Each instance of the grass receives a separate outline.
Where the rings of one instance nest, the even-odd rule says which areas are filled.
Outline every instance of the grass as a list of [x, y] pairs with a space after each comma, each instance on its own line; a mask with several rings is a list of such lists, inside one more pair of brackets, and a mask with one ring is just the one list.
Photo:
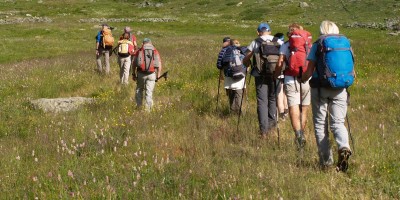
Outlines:
[[[399, 89], [400, 71], [397, 56], [400, 52], [399, 38], [390, 36], [383, 30], [339, 28], [351, 39], [356, 56], [357, 81], [351, 88], [352, 99], [348, 114], [355, 143], [355, 155], [351, 158], [349, 173], [337, 173], [333, 170], [323, 171], [318, 168], [316, 148], [310, 116], [307, 128], [307, 145], [303, 162], [297, 162], [293, 135], [288, 121], [280, 123], [280, 147], [275, 136], [268, 141], [257, 138], [254, 81], [250, 82], [248, 105], [239, 125], [240, 132], [236, 132], [237, 116], [228, 115], [227, 97], [221, 91], [219, 112], [216, 112], [217, 82], [216, 58], [223, 37], [229, 35], [240, 40], [241, 44], [248, 44], [255, 36], [254, 29], [261, 20], [273, 19], [271, 26], [274, 32], [285, 32], [287, 24], [298, 20], [302, 23], [312, 20], [311, 24], [305, 26], [316, 38], [319, 23], [326, 16], [319, 16], [318, 9], [328, 1], [312, 1], [310, 9], [302, 10], [294, 4], [271, 1], [270, 13], [263, 17], [235, 14], [257, 7], [262, 11], [266, 5], [244, 3], [240, 8], [235, 1], [217, 3], [210, 1], [163, 1], [163, 8], [134, 8], [135, 1], [98, 1], [91, 3], [71, 0], [67, 2], [47, 1], [37, 8], [37, 1], [3, 1], [0, 10], [0, 19], [23, 17], [27, 14], [50, 17], [53, 23], [28, 23], [1, 25], [0, 35], [7, 39], [0, 46], [3, 53], [0, 59], [0, 166], [0, 190], [2, 199], [68, 199], [72, 198], [101, 199], [272, 199], [281, 197], [287, 199], [400, 199], [399, 151], [400, 147]], [[166, 69], [170, 71], [170, 80], [157, 82], [155, 93], [156, 109], [151, 114], [137, 111], [132, 100], [134, 84], [121, 88], [118, 79], [118, 69], [115, 57], [111, 58], [111, 76], [98, 75], [95, 71], [94, 40], [98, 23], [79, 23], [78, 19], [99, 18], [153, 18], [171, 16], [179, 21], [159, 23], [134, 21], [128, 24], [143, 33], [138, 38], [150, 37], [160, 52]], [[98, 102], [73, 112], [58, 114], [45, 113], [30, 108], [29, 99], [65, 97], [71, 96], [95, 97]], [[361, 22], [369, 22], [369, 11], [378, 21], [395, 16], [398, 11], [384, 8], [374, 1], [358, 2], [346, 2], [347, 10], [364, 10], [353, 15]], [[351, 14], [341, 8], [341, 4], [337, 3], [325, 9], [327, 13], [336, 13], [332, 20], [342, 24], [352, 21]], [[118, 35], [127, 23], [110, 23], [117, 28], [113, 34]], [[125, 16], [115, 10], [133, 10]], [[385, 1], [385, 5], [395, 5], [397, 1]]]

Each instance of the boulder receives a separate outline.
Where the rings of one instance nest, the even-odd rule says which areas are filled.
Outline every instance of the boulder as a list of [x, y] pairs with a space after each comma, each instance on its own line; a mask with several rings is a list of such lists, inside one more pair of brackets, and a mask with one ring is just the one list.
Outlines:
[[77, 109], [81, 106], [85, 104], [89, 104], [94, 102], [94, 98], [76, 97], [72, 97], [68, 98], [62, 98], [48, 99], [44, 98], [33, 100], [30, 101], [34, 109], [40, 109], [44, 111], [45, 112], [51, 112], [55, 113], [72, 111]]

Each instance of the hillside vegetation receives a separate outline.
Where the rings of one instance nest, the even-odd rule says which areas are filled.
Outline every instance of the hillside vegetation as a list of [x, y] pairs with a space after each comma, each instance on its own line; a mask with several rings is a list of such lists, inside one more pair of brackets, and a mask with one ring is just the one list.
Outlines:
[[[1, 45], [0, 72], [0, 199], [9, 199], [212, 199], [400, 199], [400, 96], [400, 65], [398, 57], [400, 53], [400, 37], [388, 35], [391, 30], [380, 28], [349, 28], [352, 23], [386, 23], [388, 19], [398, 19], [400, 2], [396, 0], [366, 1], [306, 1], [309, 7], [299, 8], [299, 1], [289, 0], [228, 1], [170, 1], [162, 0], [149, 2], [106, 0], [32, 1], [0, 0], [0, 36], [4, 38]], [[287, 25], [293, 22], [302, 23], [317, 39], [319, 23], [326, 19], [336, 22], [342, 33], [350, 37], [356, 56], [357, 81], [351, 88], [351, 103], [348, 113], [354, 143], [349, 172], [337, 174], [334, 169], [322, 170], [318, 167], [317, 149], [310, 115], [306, 132], [308, 141], [303, 160], [298, 159], [292, 131], [288, 120], [280, 123], [280, 145], [276, 135], [268, 140], [261, 140], [258, 135], [254, 78], [250, 80], [248, 95], [244, 104], [245, 113], [238, 124], [238, 117], [229, 114], [227, 98], [221, 87], [218, 106], [218, 73], [215, 64], [223, 36], [239, 39], [242, 45], [247, 45], [256, 37], [255, 30], [260, 21], [269, 22], [273, 32], [286, 32]], [[111, 58], [111, 76], [96, 74], [94, 37], [104, 21], [114, 27], [113, 35], [118, 37], [125, 25], [131, 26], [140, 41], [146, 37], [150, 37], [162, 56], [164, 71], [169, 70], [170, 78], [157, 83], [154, 97], [157, 106], [152, 113], [137, 111], [133, 100], [135, 84], [131, 81], [128, 87], [119, 86], [119, 69], [114, 54]], [[67, 97], [75, 96], [93, 97], [97, 102], [72, 112], [55, 114], [33, 109], [28, 101], [33, 99]]]

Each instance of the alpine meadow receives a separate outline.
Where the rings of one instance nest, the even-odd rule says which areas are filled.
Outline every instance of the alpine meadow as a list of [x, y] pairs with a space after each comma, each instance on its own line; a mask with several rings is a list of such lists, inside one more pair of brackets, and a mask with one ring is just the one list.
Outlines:
[[[303, 0], [250, 0], [246, 1], [170, 0], [139, 1], [131, 0], [0, 0], [0, 40], [0, 199], [400, 199], [400, 0]], [[319, 165], [311, 111], [307, 119], [306, 144], [303, 156], [299, 159], [290, 120], [279, 121], [279, 143], [277, 130], [272, 138], [264, 139], [259, 138], [254, 78], [246, 77], [247, 91], [242, 107], [244, 111], [240, 117], [229, 113], [229, 102], [222, 83], [218, 91], [219, 71], [215, 65], [225, 35], [237, 39], [244, 47], [257, 37], [256, 30], [259, 22], [268, 22], [274, 34], [280, 32], [286, 34], [288, 25], [295, 22], [300, 24], [311, 33], [315, 42], [319, 35], [319, 26], [322, 20], [331, 20], [337, 24], [341, 33], [349, 37], [355, 56], [356, 81], [349, 89], [351, 98], [347, 114], [353, 152], [347, 173], [337, 172], [333, 169], [322, 170]], [[102, 23], [112, 26], [114, 38], [119, 38], [125, 26], [131, 26], [140, 46], [143, 38], [150, 38], [162, 57], [163, 72], [169, 71], [169, 78], [157, 81], [154, 93], [155, 106], [152, 112], [137, 110], [134, 98], [136, 84], [130, 76], [128, 86], [121, 86], [116, 54], [110, 57], [111, 75], [103, 75], [96, 72], [95, 37]], [[85, 97], [94, 99], [94, 103], [84, 105], [70, 112], [47, 112], [33, 107], [30, 101], [42, 98], [62, 98]], [[337, 161], [337, 146], [332, 138], [333, 151]]]

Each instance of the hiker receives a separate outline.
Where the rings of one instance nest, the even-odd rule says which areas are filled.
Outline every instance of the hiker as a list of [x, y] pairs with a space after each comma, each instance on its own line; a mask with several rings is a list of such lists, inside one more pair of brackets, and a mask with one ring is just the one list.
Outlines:
[[230, 37], [225, 37], [224, 36], [223, 41], [222, 47], [218, 55], [217, 64], [216, 64], [218, 69], [220, 69], [219, 80], [224, 80], [223, 71], [222, 60], [224, 55], [227, 48], [230, 44], [230, 39], [231, 41]]
[[[311, 89], [311, 100], [313, 117], [316, 140], [318, 148], [320, 163], [322, 167], [330, 167], [334, 162], [329, 140], [328, 125], [327, 116], [329, 120], [329, 125], [338, 146], [338, 156], [337, 171], [346, 171], [348, 166], [348, 160], [352, 152], [349, 143], [349, 135], [344, 123], [346, 118], [348, 93], [346, 89], [349, 85], [345, 85], [341, 87], [336, 87], [327, 81], [325, 68], [330, 62], [339, 63], [339, 67], [348, 71], [344, 77], [349, 76], [349, 81], [344, 81], [351, 84], [355, 77], [353, 56], [351, 48], [346, 49], [341, 46], [340, 51], [336, 51], [336, 55], [340, 55], [340, 59], [332, 59], [329, 61], [324, 60], [328, 53], [324, 54], [322, 50], [327, 48], [323, 47], [322, 39], [327, 40], [329, 36], [333, 36], [331, 41], [339, 40], [344, 37], [338, 37], [339, 29], [336, 24], [330, 21], [323, 21], [320, 26], [320, 37], [313, 45], [307, 59], [309, 60], [308, 68], [301, 79], [305, 81], [312, 77], [310, 81]], [[336, 44], [340, 45], [345, 44], [342, 42]], [[344, 60], [346, 66], [342, 63]], [[349, 47], [349, 42], [347, 38], [348, 45]]]
[[[303, 84], [300, 78], [301, 74], [300, 70], [304, 69], [307, 67], [304, 62], [307, 56], [305, 50], [304, 43], [299, 44], [302, 47], [296, 47], [295, 44], [290, 44], [298, 42], [291, 40], [292, 35], [295, 39], [299, 38], [302, 42], [307, 41], [300, 36], [293, 34], [297, 34], [295, 32], [300, 30], [303, 31], [303, 28], [298, 24], [294, 23], [290, 25], [289, 24], [287, 36], [289, 37], [289, 41], [284, 43], [280, 48], [280, 54], [276, 70], [274, 75], [277, 80], [281, 74], [280, 72], [286, 63], [288, 66], [284, 72], [284, 89], [287, 99], [289, 110], [289, 114], [291, 122], [292, 128], [295, 134], [295, 141], [299, 148], [305, 147], [306, 139], [304, 133], [306, 123], [308, 108], [310, 104], [310, 96], [309, 85], [307, 79]], [[303, 68], [299, 70], [299, 66], [295, 66], [294, 61], [300, 60], [302, 60], [299, 65]], [[293, 56], [298, 56], [297, 60], [293, 60]], [[300, 52], [299, 48], [302, 48], [302, 55]], [[310, 43], [311, 46], [311, 40]]]
[[130, 32], [132, 31], [130, 27], [129, 26], [125, 26], [127, 27], [124, 27], [124, 33], [120, 36], [120, 40], [122, 40], [124, 36], [125, 33], [128, 33], [129, 35], [129, 39], [133, 44], [135, 52], [137, 49], [137, 40], [136, 36], [132, 33]]
[[[276, 86], [276, 90], [277, 108], [279, 115], [278, 117], [283, 121], [285, 121], [287, 117], [289, 112], [288, 107], [287, 99], [286, 95], [284, 91], [283, 85], [284, 79], [284, 71], [286, 67], [286, 63], [284, 61], [282, 69], [279, 76], [278, 75], [275, 82]], [[282, 33], [277, 33], [273, 36], [279, 38], [283, 43], [284, 41], [284, 34]]]
[[162, 68], [160, 55], [157, 50], [153, 45], [149, 38], [145, 38], [143, 41], [142, 46], [135, 55], [134, 64], [134, 70], [132, 74], [133, 76], [133, 80], [137, 82], [136, 92], [135, 97], [138, 109], [142, 107], [143, 93], [145, 90], [145, 110], [149, 112], [151, 111], [153, 105], [153, 101], [152, 97], [155, 84], [156, 80], [161, 76], [161, 72]]
[[128, 84], [129, 74], [131, 63], [131, 56], [132, 56], [134, 52], [134, 48], [133, 44], [130, 40], [130, 34], [128, 33], [124, 33], [122, 39], [118, 41], [118, 61], [120, 68], [120, 78], [121, 84], [126, 85]]
[[[266, 23], [260, 23], [257, 29], [258, 38], [252, 41], [248, 48], [247, 53], [243, 61], [247, 67], [251, 62], [250, 58], [253, 58], [253, 64], [251, 72], [251, 75], [255, 77], [255, 81], [257, 104], [257, 110], [259, 125], [259, 132], [263, 139], [268, 136], [268, 135], [276, 125], [276, 99], [274, 87], [273, 72], [278, 58], [279, 50], [279, 46], [283, 43], [271, 35], [271, 27]], [[269, 50], [262, 50], [266, 48]]]
[[101, 29], [98, 33], [96, 37], [96, 59], [98, 71], [100, 73], [102, 73], [103, 69], [102, 64], [102, 58], [104, 55], [105, 69], [105, 73], [108, 74], [110, 73], [110, 65], [109, 58], [111, 54], [114, 41], [113, 36], [112, 38], [111, 30], [112, 28], [106, 24], [101, 24]]
[[229, 99], [230, 111], [233, 113], [238, 113], [241, 111], [242, 101], [242, 97], [245, 86], [245, 77], [247, 72], [247, 68], [243, 64], [244, 53], [248, 50], [244, 47], [240, 47], [239, 41], [233, 38], [230, 42], [230, 46], [227, 47], [222, 59], [222, 65], [224, 73], [224, 87], [226, 90], [227, 95]]

